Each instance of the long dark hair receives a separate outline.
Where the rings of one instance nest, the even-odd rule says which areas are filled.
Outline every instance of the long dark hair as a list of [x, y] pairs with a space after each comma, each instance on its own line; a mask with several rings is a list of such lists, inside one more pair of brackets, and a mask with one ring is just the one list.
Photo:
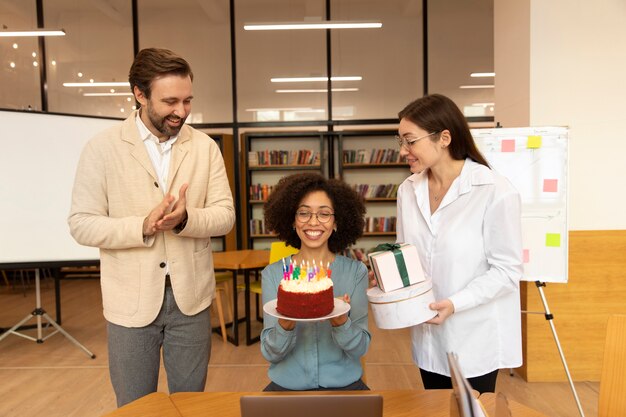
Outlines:
[[[478, 163], [489, 167], [488, 163], [476, 146], [465, 118], [463, 114], [455, 103], [447, 97], [440, 94], [431, 94], [418, 99], [412, 102], [403, 109], [398, 115], [400, 120], [406, 119], [428, 132], [440, 132], [447, 129], [450, 132], [452, 140], [448, 147], [451, 157], [456, 160], [463, 160], [469, 158]], [[433, 140], [437, 140], [436, 136]]]

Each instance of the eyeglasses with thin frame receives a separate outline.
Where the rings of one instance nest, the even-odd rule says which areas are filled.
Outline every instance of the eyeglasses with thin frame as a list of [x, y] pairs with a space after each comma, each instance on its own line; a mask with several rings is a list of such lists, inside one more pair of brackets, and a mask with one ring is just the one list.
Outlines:
[[439, 132], [432, 132], [432, 133], [419, 137], [416, 138], [412, 137], [402, 137], [398, 135], [394, 136], [400, 148], [404, 147], [408, 149], [412, 147], [414, 144], [422, 139], [429, 137], [436, 134], [441, 133]]
[[314, 212], [304, 210], [300, 210], [296, 212], [296, 220], [302, 223], [306, 223], [310, 221], [313, 215], [315, 215], [319, 223], [325, 223], [329, 222], [334, 215], [334, 213], [328, 211]]

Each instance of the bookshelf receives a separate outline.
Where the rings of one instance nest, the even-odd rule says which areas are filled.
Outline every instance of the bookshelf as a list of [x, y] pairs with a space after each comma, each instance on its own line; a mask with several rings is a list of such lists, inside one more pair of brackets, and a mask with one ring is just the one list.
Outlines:
[[[232, 195], [234, 200], [235, 195], [234, 184], [235, 177], [234, 160], [234, 146], [233, 135], [217, 133], [204, 132], [212, 138], [218, 146], [223, 156], [226, 172], [228, 177]], [[237, 245], [236, 238], [236, 228], [236, 223], [232, 230], [226, 235], [211, 238], [212, 252], [219, 252], [227, 250], [235, 250]]]
[[[396, 195], [398, 186], [411, 174], [406, 164], [400, 160], [399, 149], [394, 139], [396, 130], [365, 130], [359, 131], [311, 132], [248, 132], [242, 135], [243, 147], [242, 177], [247, 179], [241, 193], [245, 213], [244, 236], [245, 248], [266, 249], [277, 238], [262, 226], [263, 205], [272, 188], [282, 176], [298, 172], [315, 171], [327, 177], [336, 177], [344, 180], [363, 196], [366, 204], [366, 230], [363, 237], [347, 253], [352, 256], [366, 253], [378, 244], [395, 242]], [[304, 164], [295, 162], [301, 158], [293, 151], [319, 151], [318, 155]]]
[[330, 176], [329, 170], [333, 155], [329, 155], [330, 143], [330, 138], [327, 132], [249, 132], [242, 134], [244, 150], [242, 156], [244, 160], [242, 166], [244, 170], [245, 186], [242, 191], [245, 210], [244, 239], [247, 248], [258, 249], [269, 249], [271, 242], [276, 240], [275, 235], [265, 228], [263, 218], [263, 204], [271, 192], [274, 185], [284, 176], [300, 172], [317, 172], [325, 176]]
[[401, 160], [398, 147], [394, 139], [398, 131], [392, 130], [365, 130], [363, 131], [345, 131], [335, 132], [337, 145], [337, 177], [342, 179], [353, 187], [363, 197], [366, 204], [366, 230], [361, 238], [354, 246], [351, 252], [356, 252], [357, 259], [359, 251], [366, 253], [380, 243], [394, 243], [396, 238], [395, 227], [396, 205], [396, 198], [398, 186], [411, 174], [405, 162]]

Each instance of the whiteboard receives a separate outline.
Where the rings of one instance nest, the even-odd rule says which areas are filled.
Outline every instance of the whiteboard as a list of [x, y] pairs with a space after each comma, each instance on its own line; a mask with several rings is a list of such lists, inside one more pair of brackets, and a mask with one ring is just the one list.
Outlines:
[[39, 264], [49, 262], [95, 260], [99, 259], [98, 249], [77, 244], [70, 235], [67, 220], [71, 203], [71, 195], [76, 168], [82, 150], [87, 141], [101, 131], [120, 122], [114, 119], [66, 116], [39, 113], [0, 111], [0, 122], [3, 127], [0, 144], [0, 264]]
[[568, 278], [568, 229], [567, 225], [568, 151], [568, 129], [564, 127], [527, 127], [525, 128], [472, 129], [472, 134], [479, 148], [493, 169], [508, 178], [520, 193], [522, 202], [522, 218], [524, 281], [535, 281], [565, 283]]

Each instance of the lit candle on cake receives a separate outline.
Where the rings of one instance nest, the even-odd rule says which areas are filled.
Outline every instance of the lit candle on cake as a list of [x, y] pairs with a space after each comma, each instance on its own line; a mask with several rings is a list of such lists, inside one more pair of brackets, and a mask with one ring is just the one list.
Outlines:
[[318, 272], [317, 277], [318, 280], [327, 275], [326, 270], [323, 265], [323, 262], [320, 262], [320, 268]]

